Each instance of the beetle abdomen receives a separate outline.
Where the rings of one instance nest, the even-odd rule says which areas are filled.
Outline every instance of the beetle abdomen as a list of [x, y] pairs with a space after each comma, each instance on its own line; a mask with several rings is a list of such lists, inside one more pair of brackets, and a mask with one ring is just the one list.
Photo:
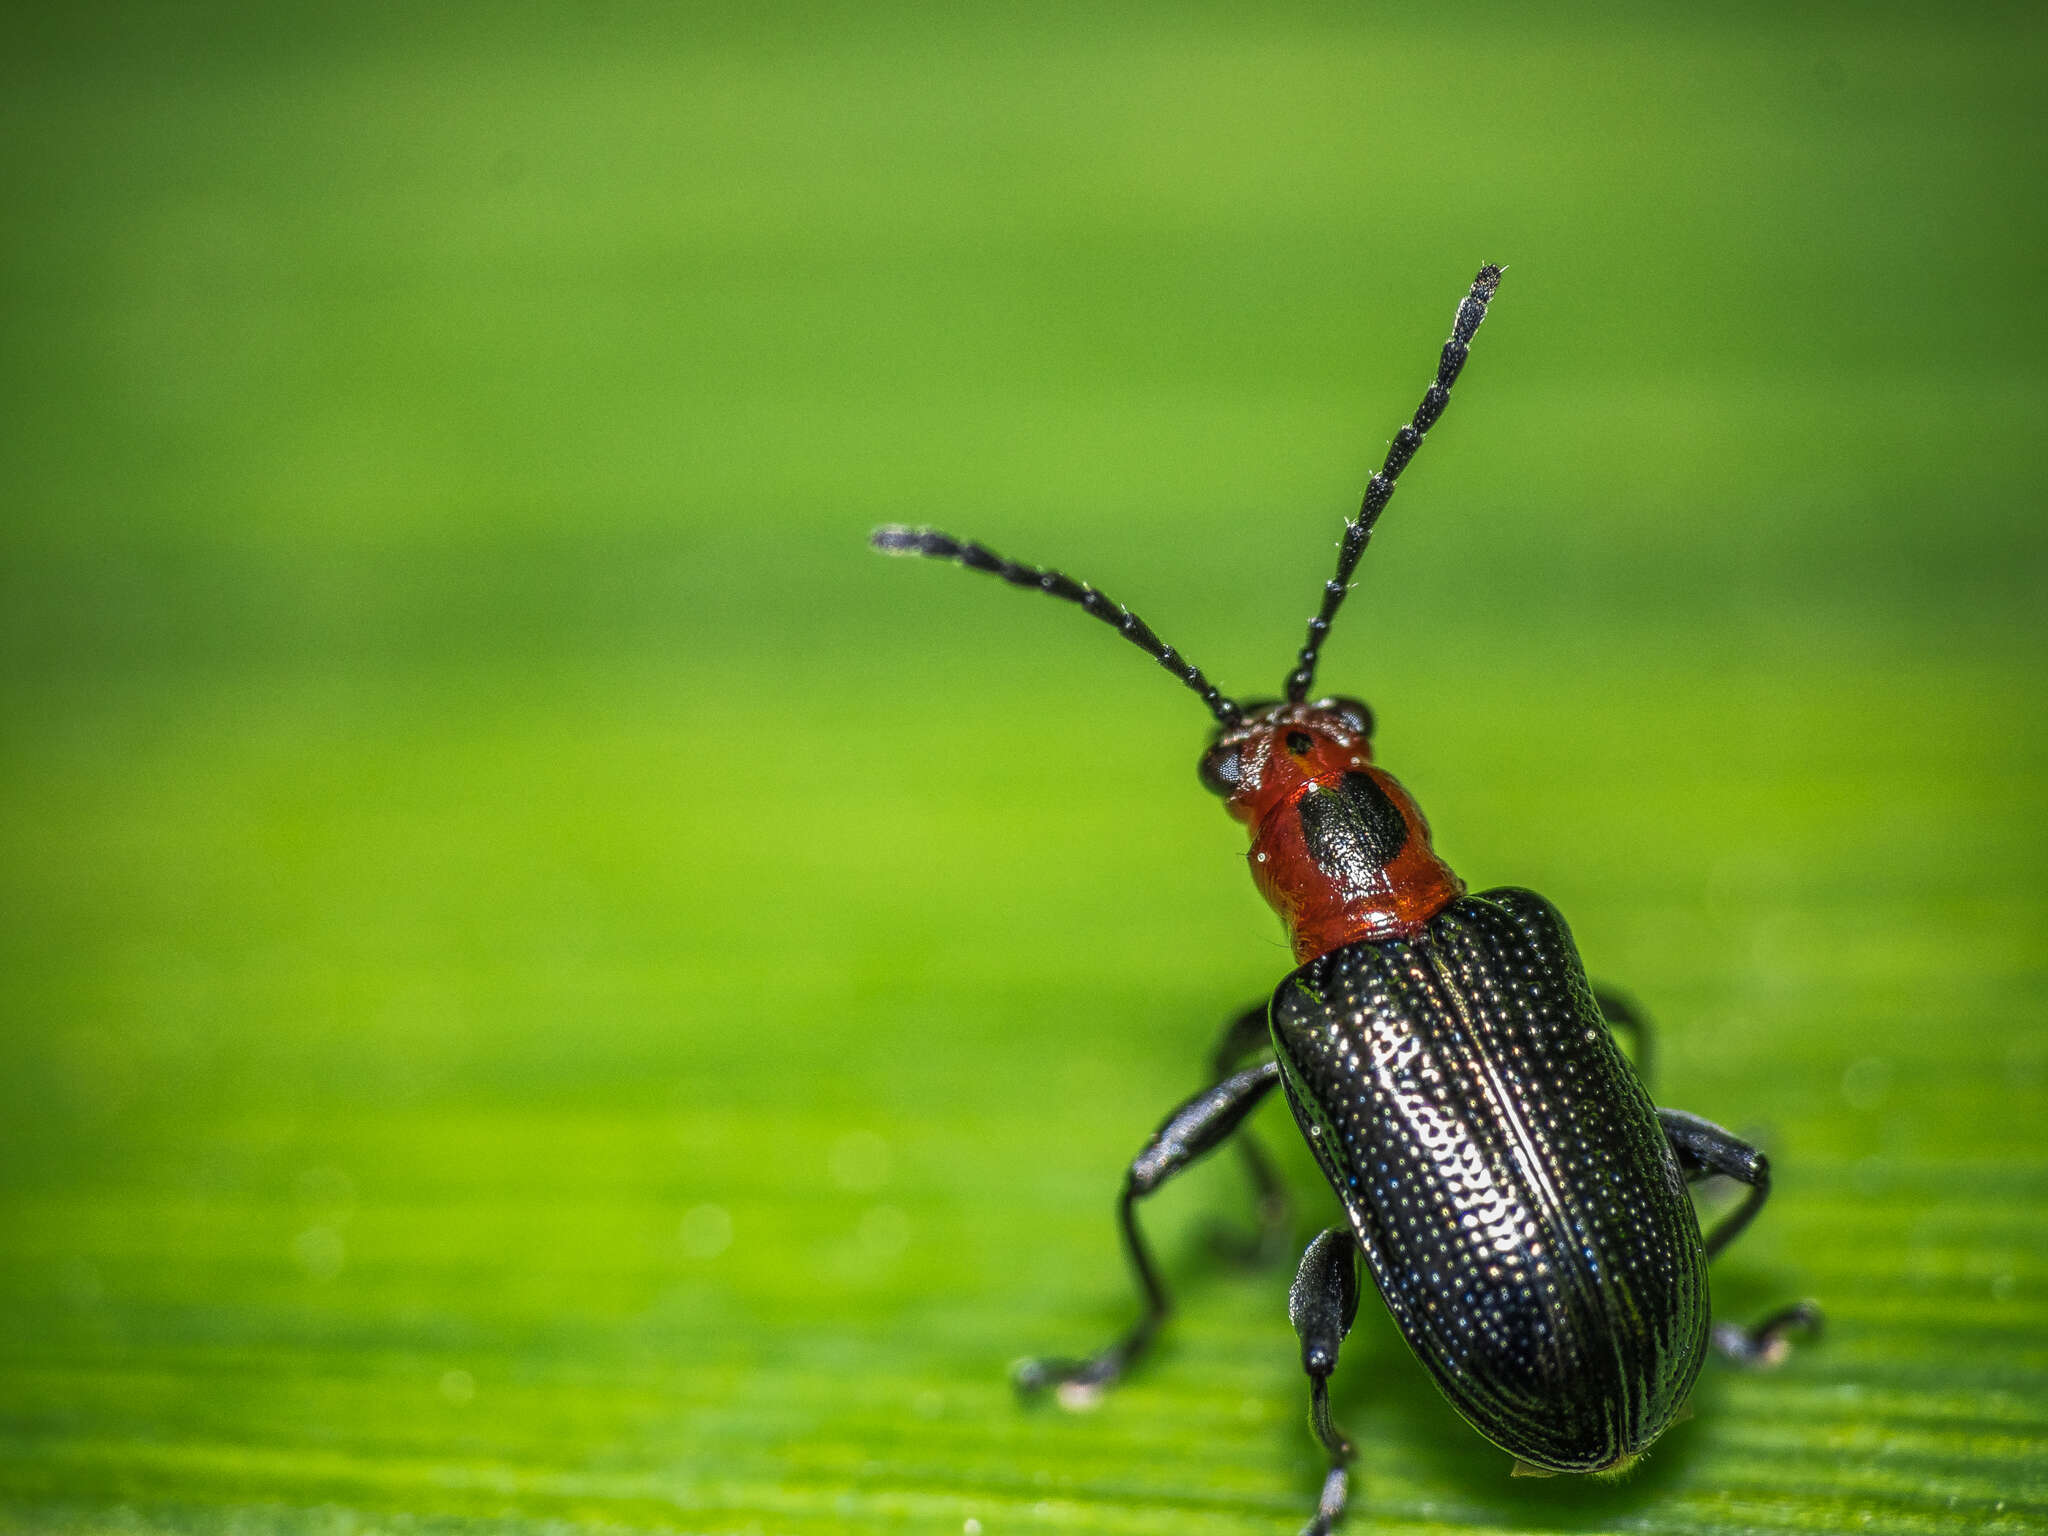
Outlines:
[[1708, 1326], [1706, 1269], [1697, 1220], [1652, 1105], [1601, 1018], [1563, 918], [1535, 893], [1506, 888], [1453, 901], [1415, 939], [1352, 944], [1301, 966], [1275, 992], [1271, 1028], [1295, 1116], [1345, 1206], [1383, 1297], [1409, 1343], [1463, 1417], [1502, 1448], [1537, 1466], [1587, 1472], [1625, 1464], [1666, 1428], [1689, 1393], [1703, 1358]]

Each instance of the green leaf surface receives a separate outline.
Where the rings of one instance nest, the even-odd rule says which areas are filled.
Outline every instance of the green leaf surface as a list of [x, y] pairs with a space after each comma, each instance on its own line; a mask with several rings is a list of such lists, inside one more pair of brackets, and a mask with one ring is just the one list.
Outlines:
[[[730, 11], [612, 3], [518, 8], [15, 8], [0, 50], [0, 706], [0, 1531], [170, 1532], [1263, 1533], [1298, 1529], [1321, 1481], [1280, 1273], [1214, 1261], [1207, 1233], [1247, 1214], [1240, 1170], [1218, 1158], [1147, 1207], [1181, 1310], [1145, 1368], [1088, 1414], [1019, 1406], [1007, 1362], [1099, 1343], [1133, 1314], [1110, 1214], [1122, 1166], [1199, 1075], [1213, 1032], [1291, 963], [1241, 864], [1243, 838], [1194, 783], [1200, 707], [1092, 623], [972, 576], [870, 556], [871, 524], [926, 520], [1098, 581], [1240, 694], [1278, 684], [1363, 479], [1425, 383], [1457, 298], [1482, 259], [1510, 266], [1451, 410], [1403, 483], [1331, 644], [1323, 679], [1376, 705], [1380, 748], [1469, 882], [1536, 887], [1661, 1025], [1658, 1097], [1761, 1138], [1778, 1173], [1771, 1205], [1713, 1274], [1728, 1316], [1816, 1297], [1829, 1329], [1773, 1373], [1707, 1368], [1694, 1410], [1626, 1481], [1525, 1480], [1455, 1417], [1369, 1299], [1334, 1389], [1360, 1450], [1352, 1531], [2012, 1532], [2048, 1529], [2048, 683], [2042, 23], [2033, 11], [1590, 10], [1562, 23], [1513, 7]], [[1305, 1238], [1330, 1205], [1277, 1104], [1254, 1127], [1287, 1161]]]

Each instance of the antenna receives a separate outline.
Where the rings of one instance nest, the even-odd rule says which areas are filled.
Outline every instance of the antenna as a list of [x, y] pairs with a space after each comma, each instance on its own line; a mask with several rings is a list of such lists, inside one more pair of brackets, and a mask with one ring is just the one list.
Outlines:
[[1456, 313], [1452, 335], [1443, 347], [1436, 376], [1410, 422], [1396, 433], [1381, 470], [1371, 477], [1357, 516], [1346, 526], [1336, 573], [1326, 585], [1318, 614], [1310, 621], [1307, 638], [1296, 665], [1284, 685], [1288, 702], [1304, 702], [1312, 686], [1322, 644], [1348, 591], [1351, 578], [1401, 474], [1448, 405], [1450, 390], [1469, 354], [1469, 346], [1496, 291], [1503, 271], [1499, 265], [1483, 265]]
[[1163, 641], [1137, 615], [1097, 590], [1060, 572], [1009, 561], [979, 543], [959, 540], [939, 530], [891, 525], [876, 529], [870, 538], [871, 547], [891, 555], [915, 555], [956, 562], [968, 568], [992, 574], [1013, 585], [1033, 589], [1079, 605], [1085, 612], [1115, 628], [1123, 637], [1140, 648], [1202, 698], [1220, 724], [1228, 728], [1242, 719], [1241, 706], [1223, 695], [1201, 671]]

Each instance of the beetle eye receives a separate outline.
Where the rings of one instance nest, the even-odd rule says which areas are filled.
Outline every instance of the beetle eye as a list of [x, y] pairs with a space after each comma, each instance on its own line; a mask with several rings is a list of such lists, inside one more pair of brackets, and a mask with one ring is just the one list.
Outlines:
[[1359, 734], [1369, 738], [1374, 734], [1376, 723], [1372, 709], [1361, 700], [1345, 696], [1335, 696], [1318, 702], [1317, 707], [1331, 712], [1337, 715]]
[[1198, 766], [1198, 774], [1204, 787], [1216, 795], [1227, 798], [1235, 793], [1241, 781], [1242, 773], [1240, 750], [1237, 746], [1218, 745], [1205, 753]]

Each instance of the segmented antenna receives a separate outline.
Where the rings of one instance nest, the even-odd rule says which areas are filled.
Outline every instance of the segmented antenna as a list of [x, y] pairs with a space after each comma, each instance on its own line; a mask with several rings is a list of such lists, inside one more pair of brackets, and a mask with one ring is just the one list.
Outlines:
[[1310, 622], [1306, 642], [1284, 688], [1287, 700], [1295, 704], [1305, 700], [1312, 686], [1322, 644], [1348, 591], [1351, 578], [1401, 474], [1448, 404], [1450, 391], [1469, 353], [1469, 346], [1498, 287], [1503, 268], [1492, 263], [1482, 267], [1456, 313], [1452, 334], [1442, 350], [1437, 374], [1410, 422], [1395, 435], [1381, 470], [1371, 477], [1358, 514], [1346, 527], [1335, 575], [1327, 584], [1318, 614]]
[[872, 547], [885, 553], [948, 560], [998, 577], [1015, 586], [1037, 590], [1080, 606], [1084, 611], [1113, 627], [1201, 697], [1217, 720], [1226, 727], [1239, 723], [1243, 711], [1172, 647], [1166, 644], [1137, 615], [1097, 590], [1062, 573], [1007, 560], [979, 543], [959, 540], [939, 530], [892, 525], [876, 529], [869, 539]]

